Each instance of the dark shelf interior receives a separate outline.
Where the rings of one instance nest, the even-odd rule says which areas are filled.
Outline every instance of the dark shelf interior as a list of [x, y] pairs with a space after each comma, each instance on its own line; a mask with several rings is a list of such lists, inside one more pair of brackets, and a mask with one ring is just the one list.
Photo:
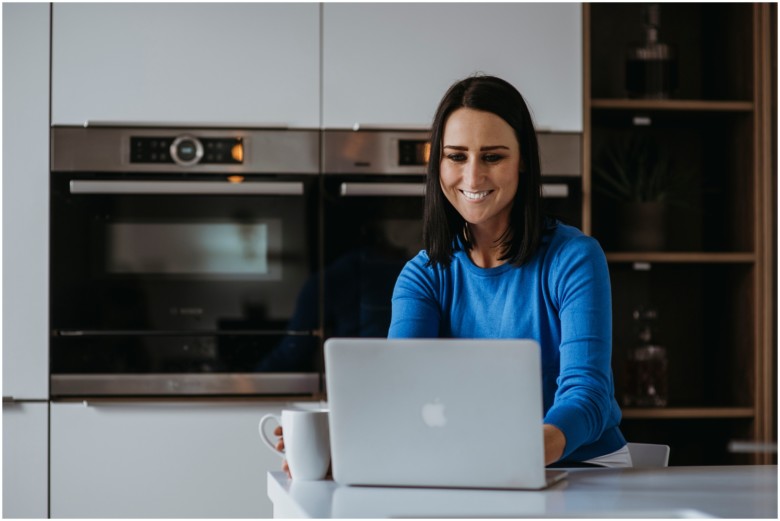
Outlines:
[[624, 419], [620, 427], [627, 440], [632, 442], [665, 444], [670, 446], [669, 466], [709, 465], [744, 465], [753, 463], [751, 454], [737, 453], [729, 453], [728, 446], [730, 441], [751, 439], [751, 419], [738, 419], [726, 421], [719, 419], [680, 419], [668, 420]]
[[[677, 54], [678, 88], [671, 97], [677, 99], [729, 100], [749, 100], [752, 96], [752, 5], [728, 3], [721, 4], [709, 3], [696, 4], [660, 3], [659, 41], [673, 46]], [[625, 87], [625, 71], [626, 55], [630, 47], [644, 42], [644, 33], [641, 22], [641, 4], [593, 3], [591, 7], [591, 89], [593, 98], [625, 98], [627, 94]]]
[[650, 306], [657, 310], [658, 316], [654, 340], [668, 351], [669, 407], [749, 407], [753, 405], [753, 348], [755, 341], [752, 324], [753, 308], [751, 285], [753, 265], [654, 264], [649, 271], [635, 271], [630, 264], [610, 265], [613, 300], [613, 369], [618, 400], [622, 400], [627, 386], [625, 365], [629, 349], [636, 345], [637, 333], [632, 313], [640, 305]]
[[[669, 159], [672, 175], [678, 183], [674, 203], [667, 208], [665, 231], [666, 241], [663, 251], [750, 252], [754, 249], [753, 219], [752, 148], [752, 113], [724, 113], [659, 111], [650, 113], [631, 111], [594, 111], [592, 118], [593, 202], [593, 234], [607, 250], [623, 250], [617, 239], [617, 226], [623, 224], [616, 214], [616, 201], [602, 194], [600, 188], [605, 183], [595, 172], [595, 166], [607, 164], [609, 151], [623, 145], [632, 137], [646, 139]], [[634, 117], [649, 118], [651, 125], [633, 125]]]

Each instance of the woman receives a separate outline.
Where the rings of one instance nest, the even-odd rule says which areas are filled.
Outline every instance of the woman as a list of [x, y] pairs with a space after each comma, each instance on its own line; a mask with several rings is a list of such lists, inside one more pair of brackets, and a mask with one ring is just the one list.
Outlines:
[[396, 283], [392, 303], [391, 337], [532, 338], [541, 344], [543, 373], [545, 463], [567, 465], [632, 466], [626, 442], [618, 428], [621, 412], [615, 399], [611, 363], [611, 302], [609, 278], [605, 257], [597, 242], [573, 227], [544, 218], [541, 208], [540, 163], [536, 135], [525, 100], [513, 86], [497, 77], [476, 76], [457, 82], [447, 91], [438, 108], [433, 124], [424, 217], [424, 249], [405, 266]]
[[425, 249], [408, 262], [397, 279], [392, 300], [392, 318], [388, 337], [533, 338], [541, 345], [543, 378], [545, 463], [563, 466], [631, 466], [631, 458], [618, 425], [622, 414], [616, 401], [611, 366], [611, 300], [609, 278], [605, 257], [597, 242], [574, 228], [544, 217], [541, 207], [541, 175], [537, 139], [530, 114], [522, 95], [508, 82], [492, 76], [475, 76], [455, 83], [444, 96], [434, 118], [427, 178], [423, 237]]

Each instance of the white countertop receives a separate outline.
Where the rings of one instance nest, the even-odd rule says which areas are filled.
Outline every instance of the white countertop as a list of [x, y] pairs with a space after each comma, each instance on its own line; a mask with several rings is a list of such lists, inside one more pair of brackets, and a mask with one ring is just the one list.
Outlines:
[[283, 472], [268, 472], [267, 493], [274, 506], [274, 517], [329, 518], [446, 517], [595, 517], [599, 518], [662, 517], [710, 517], [777, 518], [777, 465], [767, 466], [673, 467], [654, 469], [571, 469], [567, 479], [544, 491], [519, 491], [368, 487], [341, 486], [330, 480], [309, 482], [289, 480]]

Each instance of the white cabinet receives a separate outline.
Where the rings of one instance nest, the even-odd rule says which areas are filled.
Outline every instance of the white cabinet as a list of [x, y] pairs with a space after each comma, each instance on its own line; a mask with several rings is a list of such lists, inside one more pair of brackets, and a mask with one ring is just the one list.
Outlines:
[[2, 203], [3, 221], [3, 385], [2, 394], [19, 400], [48, 398], [48, 288], [49, 118], [49, 4], [3, 4], [3, 150], [2, 176], [3, 190]]
[[291, 3], [230, 4], [192, 3], [135, 4], [59, 3], [53, 4], [52, 117], [53, 124], [80, 124], [91, 122], [166, 122], [190, 124], [313, 127], [350, 127], [357, 122], [364, 125], [429, 126], [437, 102], [450, 83], [476, 72], [500, 75], [516, 85], [526, 97], [541, 128], [564, 131], [582, 131], [582, 89], [581, 4], [571, 3], [424, 4], [410, 3]]
[[319, 5], [314, 3], [55, 3], [53, 7], [52, 94], [52, 123], [57, 124], [82, 124], [86, 122], [163, 122], [188, 124], [311, 127], [319, 127], [320, 36]]
[[48, 518], [48, 402], [38, 403], [3, 403], [3, 455], [2, 476], [3, 518]]
[[51, 403], [51, 517], [203, 518], [270, 517], [273, 509], [266, 493], [266, 471], [280, 469], [281, 459], [262, 444], [258, 432], [258, 421], [268, 412], [279, 414], [285, 404], [281, 402], [244, 401], [184, 402], [143, 402], [99, 401], [94, 403]]
[[563, 131], [582, 131], [582, 48], [581, 5], [577, 3], [514, 3], [462, 4], [444, 3], [428, 4], [406, 3], [325, 3], [323, 7], [323, 127], [352, 127], [354, 123], [385, 126], [429, 126], [440, 98], [453, 82], [477, 72], [500, 76], [515, 85], [530, 104], [536, 124], [542, 128]]

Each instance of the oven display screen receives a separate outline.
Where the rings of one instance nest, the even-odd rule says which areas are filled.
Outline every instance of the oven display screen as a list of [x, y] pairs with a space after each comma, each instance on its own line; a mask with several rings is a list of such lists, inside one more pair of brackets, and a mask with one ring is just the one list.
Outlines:
[[399, 140], [399, 166], [425, 166], [428, 162], [430, 154], [430, 142], [423, 140]]
[[193, 276], [212, 275], [216, 276], [235, 275], [264, 280], [280, 280], [282, 275], [281, 256], [281, 220], [270, 219], [257, 222], [234, 223], [113, 223], [108, 226], [108, 243], [107, 268], [109, 272], [120, 274], [156, 274]]

